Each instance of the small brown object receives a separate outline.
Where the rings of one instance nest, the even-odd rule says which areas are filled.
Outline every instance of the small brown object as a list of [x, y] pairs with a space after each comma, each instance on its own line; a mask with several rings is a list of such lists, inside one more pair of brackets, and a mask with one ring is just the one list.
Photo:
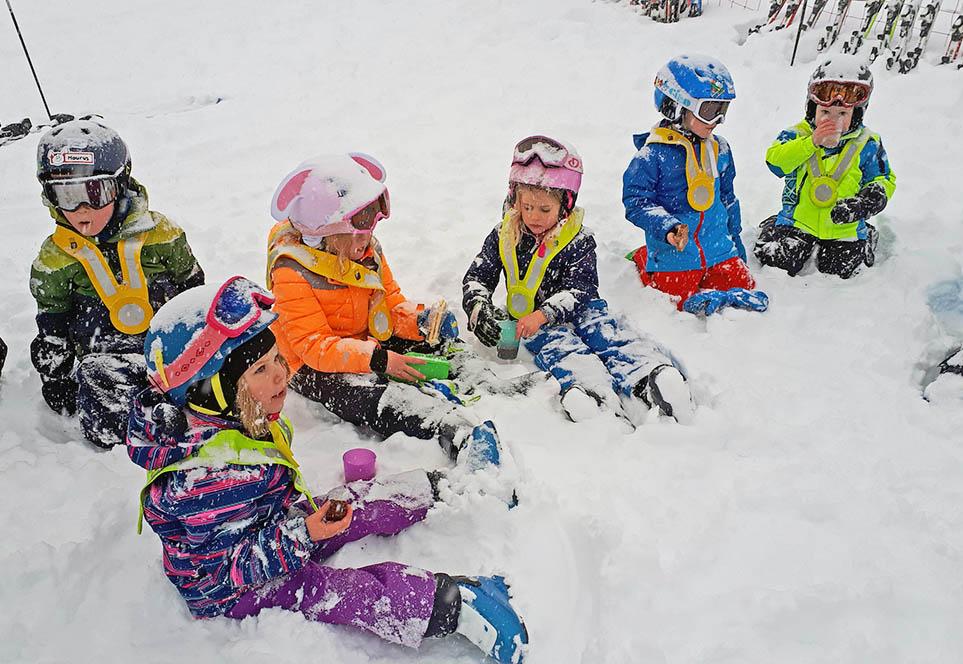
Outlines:
[[426, 339], [429, 345], [436, 345], [439, 341], [440, 326], [443, 316], [447, 309], [447, 302], [442, 298], [432, 309], [432, 313], [429, 322], [429, 330]]
[[348, 503], [344, 501], [334, 500], [329, 500], [329, 506], [323, 518], [323, 522], [334, 522], [341, 521], [347, 515], [348, 509]]

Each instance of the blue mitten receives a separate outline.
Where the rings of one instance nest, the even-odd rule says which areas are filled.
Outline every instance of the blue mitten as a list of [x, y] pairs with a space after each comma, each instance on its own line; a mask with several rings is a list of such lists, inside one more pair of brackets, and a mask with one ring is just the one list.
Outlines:
[[690, 313], [695, 314], [710, 315], [721, 309], [730, 303], [728, 292], [716, 290], [704, 290], [696, 293], [689, 297], [683, 305], [683, 310]]
[[[458, 338], [459, 331], [456, 316], [450, 310], [446, 310], [443, 314], [439, 330], [439, 336], [440, 340], [453, 340]], [[418, 317], [418, 327], [420, 332], [427, 337], [429, 324], [434, 307], [430, 307], [419, 312]]]
[[767, 311], [769, 300], [767, 294], [760, 290], [749, 290], [741, 288], [733, 288], [726, 291], [728, 298], [728, 304], [736, 308], [760, 312]]

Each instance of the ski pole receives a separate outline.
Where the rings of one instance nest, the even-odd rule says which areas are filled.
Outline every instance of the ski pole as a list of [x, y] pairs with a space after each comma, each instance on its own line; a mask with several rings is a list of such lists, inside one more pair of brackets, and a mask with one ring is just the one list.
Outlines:
[[53, 120], [49, 107], [46, 101], [45, 97], [28, 51], [15, 16], [14, 12], [9, 0], [5, 0], [17, 33], [30, 68], [37, 86], [49, 120]]
[[801, 15], [800, 18], [795, 41], [790, 66], [793, 67], [801, 34], [805, 20], [805, 14], [808, 0], [803, 0], [802, 6], [800, 10]]

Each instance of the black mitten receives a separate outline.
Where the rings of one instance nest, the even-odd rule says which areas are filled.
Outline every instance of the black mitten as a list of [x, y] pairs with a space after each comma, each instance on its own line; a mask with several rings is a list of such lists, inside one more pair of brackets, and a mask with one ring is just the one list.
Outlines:
[[839, 224], [853, 223], [858, 220], [864, 220], [879, 213], [885, 208], [888, 201], [884, 188], [879, 184], [874, 182], [866, 185], [853, 197], [838, 200], [831, 211], [831, 218], [834, 223]]
[[469, 330], [473, 332], [482, 344], [493, 348], [497, 343], [500, 336], [500, 330], [499, 321], [508, 319], [507, 313], [497, 308], [488, 300], [476, 300], [476, 302], [469, 313]]

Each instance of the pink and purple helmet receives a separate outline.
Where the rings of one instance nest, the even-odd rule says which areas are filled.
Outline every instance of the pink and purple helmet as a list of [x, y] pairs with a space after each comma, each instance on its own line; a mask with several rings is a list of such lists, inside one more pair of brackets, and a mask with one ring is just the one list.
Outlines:
[[570, 211], [573, 207], [580, 187], [583, 170], [581, 158], [573, 146], [541, 135], [535, 135], [521, 140], [515, 147], [509, 178], [510, 188], [509, 199], [513, 201], [516, 184], [523, 184], [563, 190], [571, 195], [564, 202], [564, 207]]
[[318, 246], [324, 237], [344, 233], [372, 233], [378, 221], [391, 215], [388, 191], [385, 185], [386, 173], [384, 168], [374, 157], [361, 153], [318, 156], [301, 163], [296, 169], [283, 178], [274, 195], [271, 208], [272, 216], [277, 221], [288, 220], [302, 235], [304, 242], [312, 246]]

